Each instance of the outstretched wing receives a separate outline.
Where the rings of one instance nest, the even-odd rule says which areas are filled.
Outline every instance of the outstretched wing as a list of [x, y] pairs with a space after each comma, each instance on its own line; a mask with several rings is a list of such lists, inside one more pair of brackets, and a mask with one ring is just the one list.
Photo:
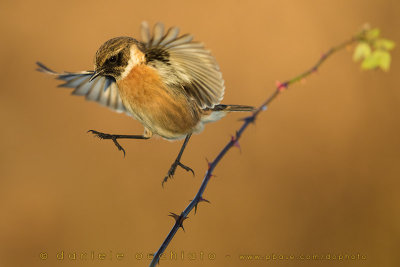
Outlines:
[[164, 80], [169, 86], [184, 90], [197, 103], [200, 108], [212, 108], [222, 100], [224, 93], [224, 82], [219, 67], [214, 58], [209, 51], [205, 49], [203, 43], [192, 42], [193, 36], [186, 34], [179, 36], [179, 28], [175, 27], [170, 28], [164, 34], [164, 25], [160, 23], [155, 24], [152, 35], [147, 23], [143, 22], [141, 28], [142, 39], [148, 64], [155, 66]]
[[75, 88], [72, 92], [73, 95], [78, 95], [85, 96], [86, 100], [96, 101], [102, 105], [106, 106], [119, 113], [124, 112], [129, 114], [129, 113], [123, 104], [119, 94], [117, 86], [114, 80], [108, 77], [103, 76], [99, 76], [90, 82], [88, 81], [94, 72], [92, 71], [84, 71], [75, 73], [67, 72], [61, 73], [57, 73], [53, 71], [41, 63], [37, 61], [38, 68], [37, 70], [41, 72], [56, 76], [57, 79], [65, 81], [66, 82], [58, 86], [60, 87]]

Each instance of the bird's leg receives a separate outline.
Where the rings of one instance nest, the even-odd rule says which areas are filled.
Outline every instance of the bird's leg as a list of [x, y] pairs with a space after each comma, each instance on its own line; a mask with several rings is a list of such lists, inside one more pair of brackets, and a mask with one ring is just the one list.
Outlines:
[[87, 132], [89, 132], [101, 139], [111, 139], [114, 143], [117, 148], [124, 153], [124, 158], [125, 156], [125, 151], [122, 146], [118, 143], [117, 139], [149, 139], [150, 137], [151, 136], [141, 135], [122, 135], [110, 134], [99, 132], [94, 130], [90, 130]]
[[162, 182], [162, 186], [169, 178], [172, 178], [178, 166], [182, 167], [183, 169], [187, 171], [191, 171], [194, 176], [194, 171], [189, 167], [181, 163], [180, 160], [187, 144], [191, 136], [191, 134], [188, 134], [186, 137], [182, 146], [179, 153], [174, 162], [171, 166], [167, 174], [163, 180]]

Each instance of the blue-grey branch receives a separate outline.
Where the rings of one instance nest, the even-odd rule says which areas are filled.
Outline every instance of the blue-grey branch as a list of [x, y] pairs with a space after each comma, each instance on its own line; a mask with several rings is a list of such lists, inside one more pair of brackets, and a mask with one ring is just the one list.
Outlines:
[[180, 215], [173, 214], [175, 221], [174, 225], [157, 252], [153, 255], [153, 259], [150, 264], [150, 267], [155, 267], [159, 261], [160, 256], [166, 249], [180, 227], [183, 227], [183, 222], [194, 208], [197, 209], [197, 205], [202, 201], [206, 201], [203, 197], [206, 188], [212, 176], [214, 170], [220, 161], [231, 148], [238, 145], [238, 142], [241, 137], [243, 132], [247, 129], [248, 126], [256, 120], [261, 111], [265, 110], [268, 105], [284, 90], [288, 88], [292, 84], [297, 82], [305, 78], [318, 70], [319, 66], [329, 57], [336, 52], [351, 44], [356, 42], [364, 38], [364, 32], [361, 33], [346, 41], [330, 49], [320, 57], [316, 64], [311, 67], [310, 69], [295, 77], [282, 83], [278, 82], [275, 90], [259, 107], [252, 115], [244, 119], [242, 125], [236, 133], [220, 152], [213, 161], [209, 163], [209, 167], [198, 191], [194, 198]]

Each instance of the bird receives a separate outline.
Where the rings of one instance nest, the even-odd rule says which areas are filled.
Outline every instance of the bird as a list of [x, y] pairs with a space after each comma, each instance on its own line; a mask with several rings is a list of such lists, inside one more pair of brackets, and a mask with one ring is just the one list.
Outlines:
[[72, 95], [84, 96], [88, 100], [95, 101], [117, 112], [127, 114], [141, 123], [144, 127], [144, 133], [140, 135], [132, 135], [110, 134], [92, 130], [87, 131], [102, 139], [111, 139], [117, 148], [125, 154], [124, 148], [119, 144], [118, 139], [150, 139], [153, 135], [157, 135], [167, 140], [184, 140], [178, 155], [162, 181], [162, 186], [169, 179], [173, 177], [178, 166], [187, 171], [194, 172], [191, 168], [181, 162], [181, 157], [192, 134], [200, 133], [207, 123], [217, 121], [230, 112], [250, 112], [255, 110], [253, 106], [241, 105], [231, 105], [221, 104], [225, 90], [224, 81], [219, 66], [209, 50], [205, 48], [203, 43], [195, 41], [191, 34], [180, 34], [179, 28], [174, 26], [165, 30], [163, 23], [159, 22], [154, 25], [151, 32], [148, 22], [141, 22], [141, 41], [127, 35], [110, 39], [100, 46], [94, 57], [94, 70], [75, 72], [69, 72], [57, 73], [40, 62], [36, 62], [38, 71], [49, 74], [65, 82], [58, 87], [74, 88]]

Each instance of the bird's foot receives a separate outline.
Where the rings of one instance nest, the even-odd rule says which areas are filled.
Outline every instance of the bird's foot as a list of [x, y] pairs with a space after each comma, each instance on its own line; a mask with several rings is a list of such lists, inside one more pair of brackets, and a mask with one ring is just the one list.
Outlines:
[[111, 139], [114, 143], [118, 150], [123, 152], [125, 158], [125, 153], [126, 155], [124, 148], [119, 144], [117, 140], [119, 136], [120, 135], [116, 135], [104, 133], [93, 130], [91, 130], [87, 131], [93, 134], [100, 139]]
[[195, 175], [194, 170], [189, 167], [183, 164], [178, 160], [175, 160], [173, 164], [171, 166], [167, 174], [164, 178], [162, 182], [162, 186], [164, 186], [164, 183], [168, 181], [168, 179], [174, 178], [173, 177], [174, 175], [177, 167], [179, 166], [185, 170], [188, 171], [192, 172], [193, 176]]

